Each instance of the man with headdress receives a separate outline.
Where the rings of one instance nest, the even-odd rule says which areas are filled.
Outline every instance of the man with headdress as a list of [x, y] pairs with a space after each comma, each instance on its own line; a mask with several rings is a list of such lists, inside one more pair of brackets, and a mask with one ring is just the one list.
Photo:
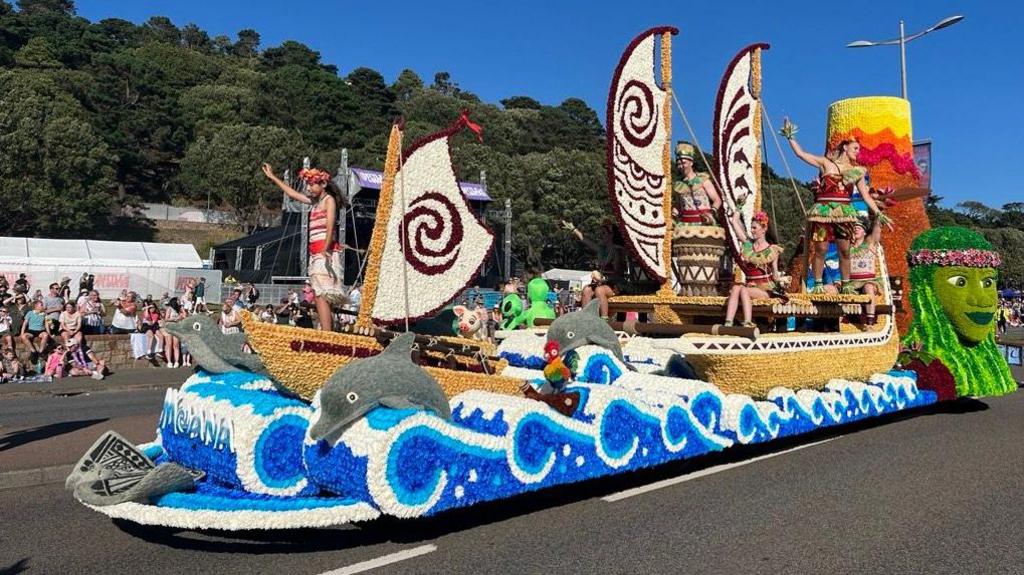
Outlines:
[[694, 168], [694, 159], [695, 149], [693, 145], [680, 140], [676, 146], [676, 161], [682, 177], [673, 183], [673, 213], [676, 226], [719, 226], [716, 214], [722, 203], [720, 196], [711, 180], [710, 175], [705, 172], [696, 172]]

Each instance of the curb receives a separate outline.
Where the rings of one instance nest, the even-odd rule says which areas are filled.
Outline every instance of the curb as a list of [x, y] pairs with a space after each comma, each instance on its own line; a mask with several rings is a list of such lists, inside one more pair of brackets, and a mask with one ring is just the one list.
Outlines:
[[24, 470], [13, 471], [0, 473], [0, 491], [12, 489], [45, 485], [63, 482], [74, 468], [74, 463], [54, 466]]

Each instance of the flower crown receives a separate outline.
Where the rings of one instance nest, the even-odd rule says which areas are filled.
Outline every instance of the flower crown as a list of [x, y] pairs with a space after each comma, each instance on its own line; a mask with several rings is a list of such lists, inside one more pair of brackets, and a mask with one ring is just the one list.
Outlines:
[[767, 213], [763, 211], [759, 211], [754, 214], [752, 218], [752, 222], [756, 222], [760, 223], [763, 227], [767, 228], [769, 225], [769, 217]]
[[997, 252], [972, 248], [960, 250], [940, 250], [924, 249], [908, 251], [907, 256], [908, 263], [912, 266], [923, 265], [958, 266], [981, 268], [998, 267], [1002, 262], [1000, 256]]
[[331, 179], [329, 174], [326, 171], [315, 168], [311, 168], [309, 169], [303, 169], [298, 172], [298, 177], [308, 185], [313, 184], [325, 184]]

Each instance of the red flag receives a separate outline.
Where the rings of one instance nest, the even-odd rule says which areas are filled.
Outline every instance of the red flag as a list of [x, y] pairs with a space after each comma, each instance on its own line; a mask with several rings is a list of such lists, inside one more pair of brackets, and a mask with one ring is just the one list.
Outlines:
[[483, 129], [480, 125], [473, 122], [468, 118], [469, 110], [467, 109], [462, 109], [459, 121], [462, 124], [476, 135], [478, 142], [483, 143]]

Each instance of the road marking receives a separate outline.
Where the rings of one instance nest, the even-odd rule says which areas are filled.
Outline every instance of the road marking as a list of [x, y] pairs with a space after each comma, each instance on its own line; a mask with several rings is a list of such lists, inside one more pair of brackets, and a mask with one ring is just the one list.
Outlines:
[[828, 439], [757, 457], [747, 460], [714, 466], [688, 474], [611, 494], [602, 498], [605, 502], [614, 502], [695, 479], [743, 466], [766, 459], [775, 457], [803, 449], [823, 444], [839, 438], [834, 437]]
[[437, 545], [429, 544], [414, 548], [389, 554], [373, 559], [361, 562], [334, 570], [322, 573], [321, 575], [350, 575], [367, 571], [430, 553], [437, 550]]

